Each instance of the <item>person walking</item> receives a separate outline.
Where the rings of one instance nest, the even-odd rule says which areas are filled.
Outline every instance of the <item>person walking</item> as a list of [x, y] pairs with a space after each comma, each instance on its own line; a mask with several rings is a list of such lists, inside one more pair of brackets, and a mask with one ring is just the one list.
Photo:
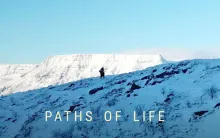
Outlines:
[[103, 66], [99, 71], [100, 73], [100, 78], [104, 78], [105, 77], [104, 68]]

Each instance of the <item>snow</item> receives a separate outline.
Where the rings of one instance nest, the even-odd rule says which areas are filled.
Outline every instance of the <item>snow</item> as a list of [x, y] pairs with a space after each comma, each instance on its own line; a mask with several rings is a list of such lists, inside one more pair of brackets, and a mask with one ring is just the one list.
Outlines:
[[15, 84], [22, 79], [22, 75], [24, 75], [24, 74], [29, 72], [36, 67], [37, 67], [37, 65], [31, 64], [0, 64], [0, 94], [1, 96], [1, 90], [6, 90], [7, 92], [7, 88]]
[[[6, 94], [20, 91], [20, 92], [38, 88], [45, 87], [50, 85], [61, 84], [69, 82], [86, 78], [99, 76], [99, 72], [98, 72], [101, 67], [104, 67], [106, 75], [113, 75], [118, 74], [140, 70], [149, 67], [160, 64], [166, 63], [162, 56], [158, 55], [136, 55], [106, 54], [75, 54], [73, 55], [63, 55], [51, 57], [48, 58], [39, 65], [14, 65], [10, 66], [8, 65], [0, 67], [3, 71], [2, 75], [0, 75], [0, 94], [4, 95]], [[13, 77], [8, 75], [13, 74]], [[5, 90], [1, 92], [1, 89]]]
[[[20, 93], [15, 93], [6, 95], [0, 97], [0, 137], [31, 137], [35, 138], [40, 137], [86, 137], [93, 138], [100, 137], [104, 138], [111, 137], [122, 137], [131, 138], [136, 137], [140, 138], [149, 137], [155, 138], [162, 137], [167, 137], [171, 138], [182, 137], [186, 138], [197, 137], [201, 138], [206, 137], [218, 138], [219, 114], [219, 108], [213, 108], [220, 100], [220, 85], [219, 81], [220, 75], [220, 59], [214, 60], [192, 60], [158, 65], [141, 70], [122, 74], [115, 74], [107, 76], [103, 79], [97, 77], [87, 78], [62, 84], [57, 84], [48, 87], [35, 89]], [[165, 110], [165, 122], [159, 125], [157, 117], [154, 118], [152, 123], [143, 121], [137, 122], [133, 122], [133, 111], [139, 110], [148, 111], [152, 110], [156, 111], [156, 117], [159, 110]], [[65, 60], [70, 63], [65, 62], [66, 66], [71, 64], [70, 60], [74, 56], [61, 56], [50, 58], [41, 64], [37, 69], [26, 76], [36, 74], [46, 68], [44, 71], [54, 72], [53, 68], [49, 64], [61, 63]], [[78, 121], [74, 121], [74, 111], [69, 116], [69, 121], [65, 121], [64, 111], [77, 104], [82, 104], [74, 109], [79, 112], [80, 109], [83, 113], [84, 118], [86, 111], [93, 111], [93, 122]], [[112, 111], [114, 120], [116, 110], [122, 110], [121, 117], [117, 123], [115, 120], [108, 122], [103, 121], [103, 113], [108, 110]], [[215, 86], [217, 96], [212, 99], [206, 92], [211, 86]], [[45, 119], [45, 110], [51, 111], [53, 115], [46, 123]], [[54, 121], [56, 112], [60, 110], [61, 116], [63, 121]], [[194, 112], [206, 110], [209, 111], [200, 117], [194, 115]], [[132, 83], [141, 86], [141, 88], [129, 92]], [[94, 94], [90, 95], [89, 91], [103, 86], [103, 89]], [[61, 65], [57, 65], [56, 70], [61, 69]], [[83, 57], [77, 55], [77, 59], [81, 58], [86, 62]], [[125, 56], [120, 56], [116, 58], [121, 60]], [[108, 67], [108, 64], [112, 59], [107, 63], [100, 59]], [[138, 115], [137, 119], [141, 119], [143, 115]], [[96, 55], [94, 59], [99, 59]], [[171, 98], [166, 103], [167, 98]], [[134, 58], [125, 58], [130, 60]], [[43, 80], [46, 78], [40, 78]]]
[[10, 75], [16, 74], [15, 75], [21, 74], [20, 75], [25, 73], [28, 72], [35, 67], [37, 66], [33, 64], [10, 64], [12, 65], [8, 64], [0, 64], [0, 68], [1, 72], [0, 73], [0, 77]]

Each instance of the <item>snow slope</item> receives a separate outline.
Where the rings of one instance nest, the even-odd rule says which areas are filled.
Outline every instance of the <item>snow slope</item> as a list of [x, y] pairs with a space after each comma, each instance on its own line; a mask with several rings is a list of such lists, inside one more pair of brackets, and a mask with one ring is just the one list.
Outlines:
[[22, 75], [23, 75], [29, 72], [34, 69], [34, 68], [38, 66], [37, 65], [31, 64], [0, 64], [0, 94], [1, 96], [1, 91], [6, 90], [6, 89], [14, 84], [15, 84], [22, 79]]
[[38, 65], [30, 64], [10, 64], [12, 65], [8, 64], [0, 64], [0, 68], [1, 72], [0, 73], [0, 77], [12, 75], [21, 75], [30, 71]]
[[[79, 80], [60, 85], [56, 85], [20, 93], [11, 94], [0, 97], [0, 137], [15, 138], [31, 137], [34, 138], [73, 138], [94, 138], [98, 137], [103, 138], [120, 138], [118, 137], [131, 138], [135, 137], [138, 138], [189, 138], [193, 137], [200, 138], [204, 138], [208, 137], [215, 138], [219, 138], [219, 134], [218, 129], [220, 125], [220, 114], [219, 105], [220, 97], [219, 93], [220, 83], [220, 59], [214, 60], [200, 60], [184, 61], [176, 63], [169, 63], [148, 68], [143, 70], [117, 75], [113, 75], [107, 76], [104, 80], [97, 77]], [[157, 117], [159, 109], [165, 111], [165, 122], [161, 123], [155, 117], [152, 122], [148, 121], [141, 121], [142, 115], [142, 111], [150, 111], [155, 110]], [[103, 113], [107, 110], [112, 111], [113, 115], [113, 120], [109, 122], [105, 122], [103, 118]], [[82, 111], [83, 115], [83, 121], [74, 121], [74, 111]], [[84, 117], [86, 111], [92, 111], [93, 122], [86, 122]], [[45, 121], [45, 111], [52, 111], [53, 115], [48, 121]], [[121, 117], [116, 123], [114, 111], [121, 110]], [[54, 121], [56, 112], [60, 111], [62, 120]], [[137, 111], [137, 117], [141, 122], [133, 122], [133, 111]], [[69, 115], [69, 121], [66, 121], [66, 114], [62, 112], [68, 110], [72, 111]]]
[[22, 75], [19, 75], [15, 77], [13, 76], [9, 78], [11, 82], [5, 81], [6, 79], [2, 79], [0, 86], [0, 94], [7, 94], [13, 92], [22, 91], [26, 91], [32, 89], [49, 86], [50, 85], [61, 84], [72, 81], [90, 77], [99, 76], [99, 72], [98, 72], [101, 67], [105, 68], [106, 75], [111, 75], [129, 72], [144, 69], [148, 67], [164, 63], [167, 62], [159, 55], [123, 55], [117, 54], [119, 55], [107, 54], [76, 54], [74, 55], [64, 55], [51, 57], [47, 59], [39, 65], [34, 68], [30, 71]]

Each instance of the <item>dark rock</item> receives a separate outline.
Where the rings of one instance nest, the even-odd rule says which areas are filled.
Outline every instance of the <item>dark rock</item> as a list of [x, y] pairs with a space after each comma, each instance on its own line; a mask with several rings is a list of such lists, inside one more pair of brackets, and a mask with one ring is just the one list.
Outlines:
[[177, 68], [185, 66], [190, 62], [188, 61], [183, 61], [179, 63], [176, 67]]
[[62, 97], [58, 97], [57, 99], [51, 102], [50, 103], [51, 106], [55, 105], [61, 98]]
[[38, 101], [37, 104], [41, 104], [45, 102], [42, 101]]
[[182, 69], [182, 72], [185, 73], [186, 73], [188, 69]]
[[130, 97], [130, 94], [127, 94], [127, 97]]
[[161, 103], [155, 102], [155, 105], [158, 106], [163, 106], [164, 104], [165, 103]]
[[132, 93], [134, 91], [131, 90], [129, 90], [125, 93]]
[[71, 112], [75, 110], [75, 108], [81, 106], [83, 104], [75, 104], [77, 105], [70, 106], [69, 110], [67, 111], [71, 111]]
[[171, 70], [169, 69], [173, 66], [168, 66], [170, 67], [166, 67], [166, 70]]
[[104, 89], [104, 87], [98, 87], [100, 88], [96, 88], [89, 91], [89, 95], [91, 95], [97, 93], [99, 91]]
[[216, 69], [220, 68], [219, 64], [218, 66], [213, 67], [210, 69]]
[[9, 118], [4, 121], [8, 121], [12, 119], [13, 118]]
[[152, 72], [153, 72], [153, 73], [157, 71], [155, 68]]
[[168, 95], [166, 96], [168, 97], [175, 96], [173, 95], [175, 94], [171, 93]]
[[156, 78], [165, 78], [166, 76], [169, 77], [176, 74], [179, 74], [179, 71], [177, 70], [171, 70], [173, 71], [169, 72], [166, 71], [160, 74], [156, 75]]
[[17, 121], [17, 119], [15, 119], [12, 121], [13, 123]]
[[117, 91], [117, 89], [114, 89], [110, 92], [113, 93]]
[[52, 86], [50, 87], [48, 88], [50, 89], [54, 89], [56, 87]]
[[46, 102], [47, 100], [48, 102], [51, 97], [51, 95], [50, 95], [45, 98]]
[[121, 84], [125, 82], [126, 82], [126, 80], [122, 80], [115, 83], [117, 84]]
[[150, 79], [146, 81], [145, 85], [148, 85], [151, 80], [152, 79]]
[[70, 89], [70, 88], [64, 88], [63, 91], [71, 90]]
[[150, 79], [152, 77], [150, 76], [143, 76], [145, 77], [141, 78], [141, 80]]
[[136, 97], [134, 96], [138, 96], [138, 94], [134, 94], [133, 96]]
[[168, 98], [165, 99], [164, 102], [168, 102], [172, 99], [168, 97]]
[[194, 112], [194, 115], [199, 116], [201, 116], [208, 112], [209, 111], [197, 111], [199, 112]]
[[86, 108], [88, 106], [81, 106], [83, 107], [79, 107], [82, 109]]
[[142, 88], [141, 87], [137, 85], [134, 83], [133, 83], [130, 89], [132, 91], [138, 89]]
[[171, 72], [172, 76], [174, 74], [179, 74], [181, 72], [177, 70], [174, 70], [172, 71]]
[[214, 108], [216, 108], [220, 106], [220, 103], [217, 103]]
[[164, 77], [169, 75], [169, 72], [164, 72], [155, 76], [157, 77], [155, 78], [164, 78]]
[[68, 86], [70, 87], [75, 86], [75, 84], [73, 83]]
[[79, 97], [79, 99], [84, 99], [84, 97]]

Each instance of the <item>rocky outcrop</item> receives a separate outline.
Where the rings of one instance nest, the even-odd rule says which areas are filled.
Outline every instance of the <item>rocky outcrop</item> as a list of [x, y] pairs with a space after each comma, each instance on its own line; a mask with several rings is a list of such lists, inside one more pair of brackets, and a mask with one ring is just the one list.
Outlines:
[[89, 95], [92, 95], [98, 92], [99, 91], [104, 89], [103, 85], [102, 87], [96, 88], [93, 89], [89, 91]]
[[193, 113], [195, 114], [193, 115], [198, 116], [202, 116], [209, 111], [198, 111]]

